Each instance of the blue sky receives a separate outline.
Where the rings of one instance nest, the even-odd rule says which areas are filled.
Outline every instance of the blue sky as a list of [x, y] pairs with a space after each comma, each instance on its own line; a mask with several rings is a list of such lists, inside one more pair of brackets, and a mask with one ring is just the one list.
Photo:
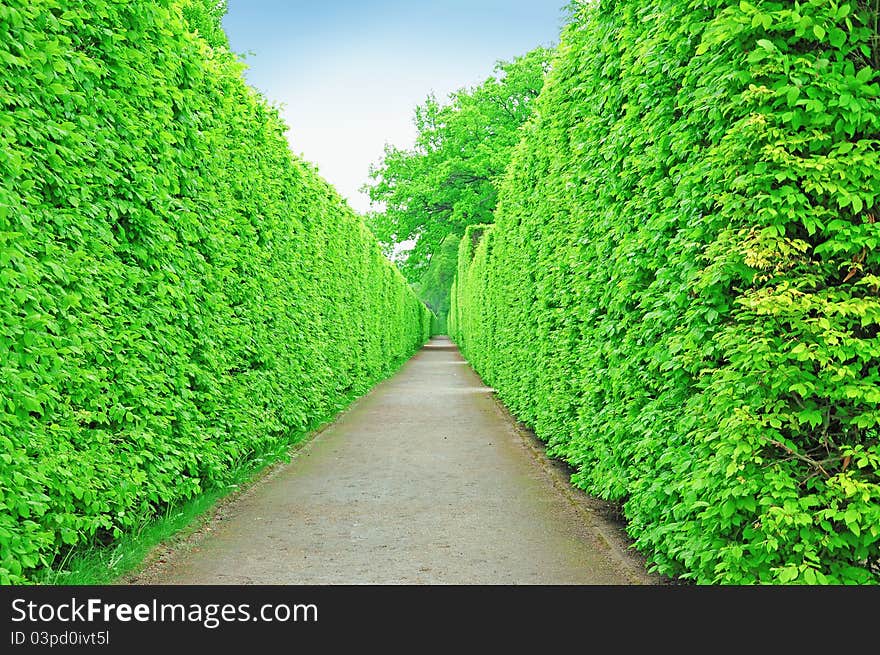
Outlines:
[[565, 0], [316, 0], [228, 0], [228, 13], [223, 22], [233, 50], [246, 56], [248, 82], [282, 109], [282, 115], [291, 129], [288, 135], [293, 151], [319, 166], [322, 175], [335, 185], [357, 211], [367, 211], [370, 201], [357, 190], [367, 180], [369, 165], [381, 157], [385, 142], [408, 148], [414, 139], [413, 110], [432, 91], [441, 99], [456, 89], [478, 83], [490, 75], [497, 60], [508, 60], [537, 46], [556, 44], [564, 19]]

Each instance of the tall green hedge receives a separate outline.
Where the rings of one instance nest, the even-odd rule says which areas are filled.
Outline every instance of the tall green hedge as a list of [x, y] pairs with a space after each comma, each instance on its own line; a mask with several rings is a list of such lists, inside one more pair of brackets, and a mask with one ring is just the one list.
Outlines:
[[[114, 538], [162, 508], [224, 481], [233, 468], [277, 452], [385, 376], [428, 338], [431, 318], [361, 222], [313, 168], [291, 155], [278, 113], [242, 80], [242, 68], [204, 3], [179, 0], [143, 1], [7, 0], [0, 4], [0, 320], [0, 583], [22, 583], [70, 547]], [[204, 37], [194, 29], [198, 24], [213, 26]]]
[[880, 578], [880, 232], [877, 197], [880, 192], [880, 52], [877, 2], [604, 0], [576, 7], [536, 109], [504, 182], [494, 229], [476, 245], [465, 236], [450, 317], [452, 332], [465, 354], [513, 411], [547, 441], [550, 452], [575, 466], [574, 483], [594, 494], [621, 502], [631, 533], [659, 572], [704, 583], [877, 583]]

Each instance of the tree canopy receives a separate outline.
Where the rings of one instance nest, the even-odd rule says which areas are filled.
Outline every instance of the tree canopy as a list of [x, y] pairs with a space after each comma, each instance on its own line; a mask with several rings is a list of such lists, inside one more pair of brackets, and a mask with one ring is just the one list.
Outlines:
[[[441, 104], [434, 95], [429, 95], [424, 103], [416, 108], [414, 119], [418, 134], [414, 147], [410, 149], [387, 145], [382, 159], [370, 169], [370, 181], [364, 187], [373, 203], [384, 205], [384, 209], [370, 214], [367, 222], [388, 253], [398, 251], [398, 263], [405, 276], [421, 290], [424, 300], [431, 295], [433, 309], [448, 308], [448, 295], [455, 266], [454, 258], [447, 275], [437, 270], [429, 274], [431, 261], [448, 235], [460, 237], [469, 224], [492, 222], [497, 200], [497, 183], [507, 167], [514, 147], [519, 140], [519, 129], [530, 116], [533, 100], [539, 95], [552, 51], [537, 48], [522, 56], [498, 63], [490, 77], [475, 87], [462, 89], [450, 95], [448, 104]], [[437, 291], [425, 275], [445, 285]], [[412, 243], [412, 248], [401, 250], [400, 244]]]

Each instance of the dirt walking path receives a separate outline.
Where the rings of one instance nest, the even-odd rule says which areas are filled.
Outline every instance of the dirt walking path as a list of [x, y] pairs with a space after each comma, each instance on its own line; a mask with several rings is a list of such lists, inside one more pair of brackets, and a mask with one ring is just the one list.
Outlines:
[[532, 436], [519, 428], [447, 338], [437, 337], [393, 376], [362, 398], [284, 465], [224, 508], [204, 532], [162, 557], [130, 582], [140, 584], [650, 584], [658, 581], [628, 547], [620, 526], [602, 516], [601, 505], [569, 486], [562, 465], [548, 461]]

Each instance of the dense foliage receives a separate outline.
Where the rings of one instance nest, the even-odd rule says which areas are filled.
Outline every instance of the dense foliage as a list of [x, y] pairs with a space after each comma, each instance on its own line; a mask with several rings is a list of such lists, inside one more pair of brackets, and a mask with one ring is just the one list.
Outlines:
[[431, 316], [396, 269], [388, 263], [371, 233], [324, 180], [290, 153], [278, 113], [242, 81], [242, 67], [222, 36], [216, 2], [8, 0], [0, 4], [0, 142], [0, 583], [23, 582], [70, 547], [114, 538], [163, 508], [226, 480], [231, 469], [278, 452], [394, 368], [427, 339]]
[[450, 304], [450, 289], [456, 273], [458, 248], [460, 237], [450, 233], [439, 245], [436, 251], [432, 255], [428, 265], [418, 281], [412, 285], [417, 296], [430, 308], [436, 317], [435, 334], [446, 334], [446, 319]]
[[382, 211], [370, 215], [370, 228], [390, 251], [394, 245], [412, 242], [412, 248], [403, 252], [400, 261], [401, 270], [416, 287], [422, 299], [441, 317], [448, 311], [449, 292], [456, 262], [443, 254], [455, 253], [457, 245], [444, 241], [452, 234], [456, 243], [468, 224], [491, 222], [497, 199], [497, 187], [519, 138], [519, 129], [530, 116], [532, 104], [541, 89], [550, 54], [547, 49], [538, 48], [509, 62], [499, 62], [492, 76], [474, 88], [464, 88], [451, 95], [448, 103], [442, 106], [433, 95], [415, 110], [416, 145], [410, 150], [387, 145], [383, 160], [371, 168], [372, 183], [365, 187], [372, 201], [385, 207]]
[[576, 466], [575, 483], [594, 494], [621, 502], [631, 533], [659, 571], [704, 583], [876, 583], [880, 578], [880, 228], [877, 218], [880, 183], [880, 85], [879, 3], [833, 1], [601, 0], [577, 8], [501, 190], [495, 225], [489, 232], [474, 228], [462, 240], [450, 320], [452, 334], [474, 365], [518, 416], [548, 442], [549, 451]]

